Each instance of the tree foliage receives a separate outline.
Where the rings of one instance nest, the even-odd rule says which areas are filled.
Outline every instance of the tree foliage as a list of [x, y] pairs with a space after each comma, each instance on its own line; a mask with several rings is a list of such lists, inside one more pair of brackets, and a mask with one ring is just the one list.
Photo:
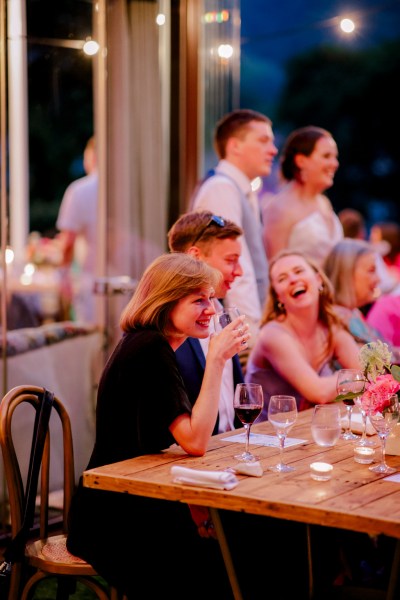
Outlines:
[[277, 121], [287, 133], [292, 129], [308, 124], [313, 124], [329, 129], [337, 141], [341, 166], [335, 178], [335, 184], [329, 194], [337, 210], [349, 206], [359, 208], [371, 202], [378, 202], [390, 212], [390, 218], [400, 221], [400, 212], [397, 207], [398, 185], [400, 173], [399, 121], [398, 98], [394, 88], [399, 79], [400, 53], [400, 39], [369, 50], [354, 52], [334, 47], [322, 47], [297, 56], [287, 63], [287, 82], [281, 97]]

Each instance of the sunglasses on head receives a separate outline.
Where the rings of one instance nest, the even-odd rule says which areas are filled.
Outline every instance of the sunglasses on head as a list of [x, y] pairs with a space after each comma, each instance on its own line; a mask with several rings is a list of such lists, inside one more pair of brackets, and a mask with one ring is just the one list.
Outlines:
[[192, 243], [193, 247], [202, 237], [210, 225], [214, 224], [222, 228], [223, 227], [225, 226], [225, 220], [221, 217], [216, 215], [212, 215], [212, 216], [205, 226], [201, 229], [199, 233], [193, 241]]

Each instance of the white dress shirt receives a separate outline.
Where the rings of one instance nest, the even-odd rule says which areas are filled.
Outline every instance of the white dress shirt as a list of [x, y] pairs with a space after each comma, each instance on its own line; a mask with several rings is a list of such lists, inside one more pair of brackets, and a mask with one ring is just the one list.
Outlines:
[[[252, 193], [250, 180], [237, 168], [226, 160], [221, 160], [216, 167], [216, 176], [208, 179], [201, 186], [193, 202], [193, 210], [207, 210], [226, 218], [242, 226], [241, 198], [237, 186], [238, 186], [244, 195]], [[236, 305], [245, 316], [250, 328], [251, 337], [249, 341], [249, 349], [253, 346], [258, 332], [262, 309], [258, 294], [256, 278], [249, 249], [244, 236], [240, 237], [242, 252], [240, 261], [243, 271], [243, 275], [235, 280], [226, 298], [228, 305]], [[218, 177], [219, 173], [228, 175], [228, 177]], [[234, 180], [234, 184], [230, 179]]]

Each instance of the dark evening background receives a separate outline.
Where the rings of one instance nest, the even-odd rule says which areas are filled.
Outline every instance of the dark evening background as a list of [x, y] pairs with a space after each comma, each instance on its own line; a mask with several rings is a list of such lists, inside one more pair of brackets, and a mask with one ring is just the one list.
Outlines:
[[[336, 211], [348, 206], [360, 209], [370, 226], [375, 220], [400, 220], [398, 185], [400, 177], [400, 155], [399, 98], [394, 89], [399, 80], [400, 50], [400, 0], [379, 3], [375, 0], [347, 1], [294, 0], [270, 3], [260, 0], [241, 1], [241, 82], [240, 105], [264, 112], [272, 118], [279, 148], [290, 129], [311, 123], [329, 129], [338, 143], [340, 164], [333, 188], [327, 191]], [[74, 50], [35, 43], [38, 38], [85, 39], [91, 32], [92, 0], [27, 0], [30, 173], [30, 228], [52, 236], [59, 205], [66, 186], [71, 180], [83, 174], [81, 159], [82, 149], [92, 130], [93, 119], [91, 59]], [[357, 25], [353, 34], [345, 35], [339, 31], [339, 17], [352, 17]], [[273, 187], [275, 179], [265, 182], [267, 189]]]

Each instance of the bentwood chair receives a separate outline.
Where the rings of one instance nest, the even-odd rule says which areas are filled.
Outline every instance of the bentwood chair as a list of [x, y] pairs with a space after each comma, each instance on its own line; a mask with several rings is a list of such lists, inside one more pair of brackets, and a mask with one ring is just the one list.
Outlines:
[[[66, 600], [74, 591], [78, 581], [92, 590], [100, 600], [118, 600], [119, 597], [115, 589], [108, 587], [91, 565], [69, 553], [66, 547], [67, 517], [75, 484], [73, 446], [70, 420], [67, 411], [59, 399], [43, 388], [26, 385], [12, 388], [3, 398], [0, 404], [0, 441], [3, 457], [5, 477], [7, 485], [11, 524], [11, 532], [14, 544], [14, 552], [10, 560], [11, 568], [8, 590], [8, 600], [26, 600], [33, 595], [34, 588], [43, 578], [52, 577], [57, 579], [57, 600]], [[61, 433], [63, 452], [63, 502], [61, 522], [57, 524], [61, 534], [50, 533], [49, 515], [50, 465], [50, 431], [57, 427], [60, 433], [58, 418], [61, 423]], [[31, 405], [34, 410], [32, 417], [33, 441], [27, 483], [23, 483], [19, 459], [14, 445], [12, 423], [14, 414], [20, 405]], [[40, 468], [39, 538], [32, 540], [32, 527]], [[49, 422], [42, 418], [50, 398], [50, 409], [53, 419]], [[35, 464], [33, 457], [39, 447], [40, 452]], [[40, 451], [41, 436], [44, 442]], [[31, 501], [32, 507], [26, 506]]]

